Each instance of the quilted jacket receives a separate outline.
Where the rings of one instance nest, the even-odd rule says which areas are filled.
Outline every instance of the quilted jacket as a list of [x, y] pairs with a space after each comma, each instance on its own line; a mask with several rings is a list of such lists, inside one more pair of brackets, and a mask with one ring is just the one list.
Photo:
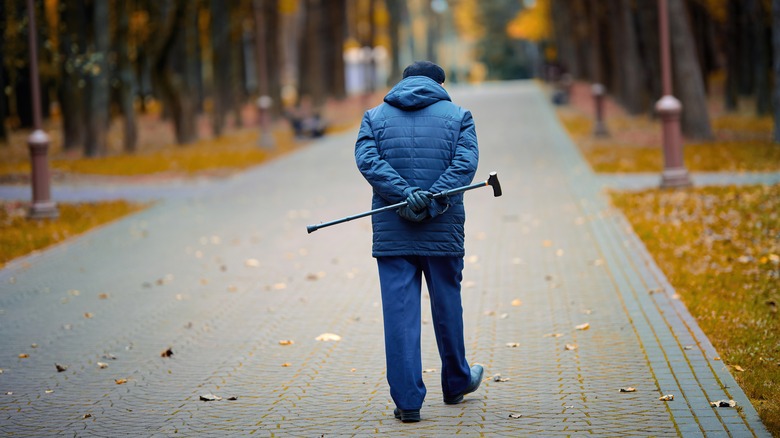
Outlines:
[[[373, 189], [372, 209], [378, 208], [404, 201], [409, 193], [417, 188], [436, 193], [470, 184], [476, 172], [478, 161], [478, 146], [474, 122], [470, 112], [452, 103], [449, 95], [442, 86], [426, 76], [411, 76], [399, 82], [384, 98], [384, 103], [365, 112], [355, 147], [355, 157], [358, 168]], [[463, 193], [435, 201], [429, 211], [432, 217], [421, 222], [410, 222], [400, 217], [395, 210], [372, 215], [374, 257], [411, 255], [434, 256], [463, 256], [465, 211], [463, 204]]]

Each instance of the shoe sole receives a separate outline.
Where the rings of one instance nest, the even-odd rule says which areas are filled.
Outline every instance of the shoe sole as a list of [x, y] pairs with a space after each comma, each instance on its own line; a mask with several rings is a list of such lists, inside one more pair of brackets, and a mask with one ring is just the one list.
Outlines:
[[395, 418], [400, 420], [405, 423], [416, 422], [420, 422], [420, 415], [419, 411], [413, 412], [403, 412], [396, 408], [394, 411]]

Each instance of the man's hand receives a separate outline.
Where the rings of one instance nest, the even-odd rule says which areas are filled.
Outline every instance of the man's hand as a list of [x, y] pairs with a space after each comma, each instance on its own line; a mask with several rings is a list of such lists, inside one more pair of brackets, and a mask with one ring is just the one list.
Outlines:
[[413, 212], [418, 213], [422, 212], [428, 209], [431, 203], [432, 199], [432, 195], [430, 192], [423, 190], [416, 190], [409, 194], [406, 201], [408, 206]]
[[427, 208], [420, 212], [413, 211], [411, 207], [407, 205], [408, 206], [401, 207], [398, 211], [399, 216], [409, 221], [414, 222], [420, 222], [424, 220], [429, 217], [430, 217]]

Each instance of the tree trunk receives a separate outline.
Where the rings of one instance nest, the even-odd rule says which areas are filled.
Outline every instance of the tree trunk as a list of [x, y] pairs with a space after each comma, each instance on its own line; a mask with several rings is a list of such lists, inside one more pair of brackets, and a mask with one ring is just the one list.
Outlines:
[[346, 97], [345, 66], [343, 55], [343, 51], [346, 28], [346, 0], [329, 0], [327, 5], [329, 22], [327, 31], [328, 35], [325, 59], [327, 74], [326, 89], [329, 95], [337, 99], [342, 99]]
[[108, 63], [110, 34], [109, 29], [109, 3], [101, 0], [93, 0], [88, 8], [89, 26], [91, 33], [88, 54], [92, 61], [91, 66], [87, 72], [87, 89], [86, 132], [84, 150], [85, 156], [92, 157], [105, 155], [108, 149], [107, 140], [107, 135], [109, 123], [109, 74]]
[[322, 74], [319, 70], [323, 64], [323, 38], [321, 18], [323, 13], [321, 0], [306, 0], [304, 32], [301, 47], [300, 85], [301, 97], [309, 96], [315, 108], [319, 107], [324, 103], [325, 93]]
[[557, 48], [557, 58], [564, 72], [568, 72], [575, 77], [580, 77], [581, 73], [576, 52], [576, 47], [573, 38], [572, 29], [573, 25], [571, 15], [571, 4], [569, 0], [551, 0], [551, 13], [554, 18], [553, 25], [554, 36]]
[[611, 18], [619, 24], [621, 30], [620, 34], [615, 36], [620, 42], [621, 53], [615, 55], [621, 69], [621, 101], [629, 113], [635, 115], [644, 111], [648, 100], [645, 92], [644, 81], [644, 73], [639, 56], [638, 31], [635, 24], [633, 6], [631, 0], [618, 0], [616, 14]]
[[85, 133], [86, 108], [85, 101], [86, 96], [84, 67], [86, 46], [86, 24], [85, 19], [86, 11], [84, 0], [74, 0], [61, 10], [60, 20], [63, 30], [60, 35], [60, 50], [62, 58], [61, 67], [61, 77], [58, 96], [61, 110], [63, 125], [63, 149], [68, 150], [73, 150], [84, 147]]
[[762, 2], [758, 0], [747, 0], [747, 4], [751, 18], [751, 30], [755, 56], [753, 64], [756, 102], [756, 111], [757, 115], [762, 116], [768, 114], [771, 110], [771, 104], [769, 78], [771, 52], [769, 47], [771, 39], [768, 34], [772, 31], [766, 18], [769, 11], [765, 11]]
[[[4, 91], [6, 86], [6, 80], [4, 56], [4, 49], [5, 38], [0, 38], [0, 90], [3, 90], [0, 93], [0, 146], [7, 145], [7, 133], [5, 124], [8, 102]], [[6, 17], [6, 6], [4, 1], [0, 0], [0, 17]], [[0, 35], [5, 35], [7, 21], [3, 19], [4, 20], [0, 20]]]
[[681, 127], [684, 134], [693, 139], [709, 140], [713, 138], [708, 112], [706, 95], [701, 70], [696, 53], [695, 44], [689, 25], [687, 12], [683, 0], [669, 0], [669, 25], [670, 41], [673, 57], [673, 69], [675, 81], [675, 93], [681, 101], [683, 109], [681, 116]]
[[[187, 32], [183, 32], [183, 28], [193, 22], [190, 18], [194, 11], [194, 4], [187, 0], [175, 0], [172, 8], [167, 19], [168, 23], [163, 27], [160, 38], [161, 43], [154, 56], [152, 71], [153, 79], [173, 119], [176, 139], [177, 143], [182, 145], [194, 142], [197, 138], [194, 100], [183, 75], [174, 71], [170, 65], [177, 39], [185, 39]], [[186, 50], [182, 47], [178, 50], [184, 50], [186, 56]]]
[[390, 85], [394, 84], [401, 80], [404, 66], [401, 65], [400, 54], [401, 56], [401, 39], [400, 32], [402, 27], [406, 26], [407, 7], [405, 2], [390, 1], [387, 5], [389, 16], [389, 33], [391, 49], [391, 70], [388, 79]]
[[774, 108], [774, 142], [780, 145], [780, 0], [772, 0], [772, 32], [773, 66], [774, 88], [772, 93]]
[[130, 31], [128, 18], [132, 12], [128, 0], [115, 0], [117, 11], [118, 25], [116, 35], [115, 49], [117, 56], [117, 74], [119, 81], [119, 103], [123, 118], [123, 148], [125, 152], [132, 153], [137, 150], [137, 128], [134, 101], [137, 91], [136, 81], [128, 50], [128, 42], [127, 37]]
[[657, 0], [637, 0], [637, 30], [639, 51], [643, 69], [646, 74], [643, 89], [647, 90], [648, 96], [648, 102], [647, 111], [653, 114], [653, 105], [662, 96], [660, 57], [660, 47], [658, 33], [659, 24], [658, 19], [658, 7]]
[[230, 81], [230, 67], [229, 60], [230, 49], [228, 13], [224, 0], [211, 0], [210, 8], [211, 22], [212, 74], [213, 81], [212, 92], [212, 126], [213, 134], [216, 138], [222, 135], [225, 123], [225, 114], [227, 110], [231, 92]]
[[725, 27], [726, 79], [724, 89], [724, 105], [726, 110], [730, 112], [736, 111], [738, 104], [739, 63], [740, 61], [739, 53], [740, 49], [739, 44], [739, 35], [740, 11], [739, 0], [728, 0], [728, 10]]
[[231, 110], [234, 114], [234, 125], [239, 128], [243, 126], [242, 109], [246, 92], [244, 69], [245, 63], [243, 55], [244, 49], [243, 11], [241, 8], [241, 2], [236, 1], [226, 2], [229, 12], [230, 46], [230, 81], [232, 88], [229, 101]]

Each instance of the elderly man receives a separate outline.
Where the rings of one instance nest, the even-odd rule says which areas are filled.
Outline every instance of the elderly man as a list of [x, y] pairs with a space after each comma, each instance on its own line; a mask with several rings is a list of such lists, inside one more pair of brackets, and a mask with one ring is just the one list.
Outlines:
[[441, 361], [441, 380], [444, 403], [459, 404], [465, 395], [475, 391], [480, 385], [484, 371], [481, 365], [469, 366], [465, 353], [461, 297], [461, 285], [463, 265], [465, 212], [462, 193], [443, 199], [431, 199], [432, 194], [470, 184], [478, 165], [478, 147], [474, 122], [470, 112], [454, 104], [444, 88], [445, 74], [442, 68], [428, 61], [419, 61], [407, 67], [400, 82], [385, 96], [384, 103], [366, 112], [363, 118], [355, 149], [357, 167], [373, 189], [373, 209], [407, 200], [408, 205], [396, 211], [387, 211], [373, 216], [373, 255], [377, 260], [382, 297], [387, 373], [391, 396], [396, 405], [394, 416], [404, 422], [420, 422], [420, 412], [426, 393], [422, 375], [421, 346], [421, 279], [424, 275], [430, 298], [434, 329]]

